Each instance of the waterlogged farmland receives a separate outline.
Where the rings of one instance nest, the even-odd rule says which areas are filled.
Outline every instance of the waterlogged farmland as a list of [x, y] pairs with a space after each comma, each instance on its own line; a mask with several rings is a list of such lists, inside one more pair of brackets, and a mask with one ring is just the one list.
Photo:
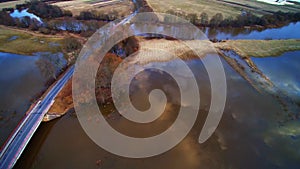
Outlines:
[[[191, 70], [199, 87], [199, 94], [201, 103], [196, 121], [190, 133], [173, 149], [157, 156], [139, 159], [124, 158], [113, 154], [103, 149], [90, 139], [79, 122], [79, 117], [74, 110], [72, 95], [72, 81], [68, 82], [56, 99], [50, 113], [64, 115], [60, 118], [41, 124], [14, 167], [18, 169], [41, 168], [87, 168], [130, 169], [153, 168], [180, 169], [219, 168], [246, 169], [260, 168], [269, 169], [298, 169], [300, 158], [300, 41], [300, 22], [290, 22], [274, 28], [258, 26], [224, 27], [213, 26], [209, 28], [199, 26], [207, 37], [198, 41], [191, 37], [185, 37], [184, 43], [165, 36], [154, 37], [154, 34], [140, 34], [145, 30], [155, 28], [150, 25], [137, 23], [129, 27], [140, 36], [128, 38], [112, 48], [99, 66], [95, 82], [96, 87], [94, 91], [98, 105], [107, 122], [117, 131], [131, 137], [144, 138], [160, 134], [169, 128], [177, 118], [180, 108], [194, 109], [189, 100], [183, 100], [177, 83], [171, 75], [160, 70], [146, 69], [136, 75], [129, 84], [130, 100], [135, 108], [144, 111], [150, 108], [149, 93], [154, 89], [160, 89], [166, 93], [167, 103], [162, 115], [153, 122], [142, 124], [131, 121], [117, 111], [111, 97], [111, 76], [118, 65], [123, 61], [134, 66], [131, 70], [136, 71], [155, 64], [170, 70], [183, 81], [183, 87], [188, 89], [191, 76], [178, 67], [179, 59], [183, 60]], [[189, 13], [206, 12], [210, 18], [221, 12], [224, 18], [240, 16], [244, 12], [252, 12], [256, 17], [271, 14], [280, 9], [285, 12], [297, 12], [300, 8], [299, 4], [279, 7], [262, 2], [241, 0], [235, 1], [228, 0], [224, 1], [190, 0], [185, 2], [148, 0], [149, 1], [106, 1], [98, 0], [86, 1], [72, 0], [74, 1], [49, 2], [73, 13], [74, 18], [67, 16], [46, 20], [30, 13], [25, 9], [10, 13], [11, 16], [19, 18], [26, 15], [42, 21], [46, 24], [57, 23], [47, 28], [51, 33], [45, 35], [32, 31], [10, 27], [0, 27], [0, 141], [2, 145], [26, 111], [57, 78], [67, 65], [73, 64], [81, 46], [77, 43], [73, 43], [76, 39], [83, 43], [87, 40], [82, 36], [87, 29], [84, 25], [91, 20], [95, 23], [109, 22], [110, 18], [102, 19], [109, 15], [117, 18], [127, 15], [131, 15], [120, 24], [129, 25], [141, 7], [160, 12], [172, 11]], [[198, 139], [208, 115], [212, 99], [210, 78], [203, 63], [213, 62], [216, 57], [220, 58], [226, 75], [227, 89], [227, 99], [223, 116], [215, 132], [206, 142], [199, 144]], [[183, 31], [171, 24], [165, 27], [160, 26], [158, 32], [168, 31], [177, 34]], [[194, 45], [196, 50], [202, 54], [200, 60], [186, 45]], [[90, 116], [86, 120], [92, 124], [100, 124], [99, 120]], [[142, 52], [155, 49], [162, 52], [152, 55], [147, 55]], [[83, 101], [86, 93], [82, 92], [80, 96]], [[118, 25], [114, 25], [109, 31], [114, 31]], [[98, 62], [90, 59], [90, 65]], [[177, 56], [165, 55], [174, 52]], [[72, 25], [72, 29], [67, 29], [67, 25]], [[102, 138], [108, 136], [100, 132]], [[215, 71], [218, 67], [212, 67]], [[123, 85], [120, 81], [118, 85]]]
[[[205, 119], [209, 105], [210, 97], [208, 77], [200, 60], [188, 61], [188, 64], [196, 74], [198, 83], [200, 84], [201, 106], [197, 121], [191, 132], [180, 144], [170, 151], [161, 155], [141, 160], [124, 158], [113, 155], [100, 148], [87, 137], [78, 122], [76, 117], [72, 114], [67, 115], [51, 124], [51, 128], [48, 135], [44, 136], [44, 140], [34, 139], [25, 152], [23, 157], [15, 168], [42, 168], [63, 167], [90, 168], [97, 167], [96, 161], [101, 160], [101, 167], [106, 168], [124, 168], [124, 166], [131, 168], [152, 168], [154, 163], [157, 168], [173, 168], [175, 169], [188, 168], [194, 169], [203, 167], [208, 168], [256, 168], [260, 167], [267, 168], [297, 168], [299, 155], [297, 151], [299, 140], [297, 139], [298, 131], [293, 130], [300, 125], [295, 121], [288, 122], [281, 128], [278, 123], [276, 113], [281, 113], [281, 107], [273, 97], [267, 94], [260, 94], [250, 85], [224, 61], [223, 62], [227, 76], [228, 90], [228, 95], [227, 102], [223, 118], [215, 134], [205, 144], [199, 144], [197, 140]], [[114, 128], [129, 135], [139, 137], [143, 137], [158, 133], [162, 131], [171, 124], [176, 117], [176, 113], [178, 109], [176, 106], [176, 93], [172, 92], [173, 99], [168, 104], [163, 116], [158, 119], [155, 123], [144, 125], [138, 128], [116, 113], [113, 113], [107, 120]], [[149, 71], [139, 75], [133, 83], [132, 90], [139, 91], [143, 91], [153, 87], [165, 89], [170, 92], [177, 91], [171, 80], [156, 81], [157, 78], [161, 78], [168, 79], [168, 76], [155, 71]], [[148, 106], [144, 104], [145, 95], [132, 95], [132, 98], [141, 110]], [[41, 137], [48, 128], [44, 127], [36, 134]], [[172, 67], [175, 62], [171, 61], [161, 64]], [[288, 147], [291, 142], [295, 147], [292, 149], [283, 149], [282, 146]], [[281, 140], [281, 146], [277, 145], [275, 140]], [[41, 145], [38, 149], [35, 145]], [[32, 150], [37, 153], [32, 154]], [[56, 159], [56, 163], [52, 162]]]

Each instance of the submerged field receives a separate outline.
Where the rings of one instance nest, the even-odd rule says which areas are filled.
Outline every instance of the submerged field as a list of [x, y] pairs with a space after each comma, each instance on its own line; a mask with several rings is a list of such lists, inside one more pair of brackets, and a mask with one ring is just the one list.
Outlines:
[[[193, 169], [204, 168], [231, 168], [235, 169], [240, 168], [259, 168], [262, 166], [267, 169], [274, 168], [295, 168], [298, 166], [299, 148], [299, 133], [298, 129], [300, 124], [295, 121], [288, 122], [282, 127], [278, 127], [278, 122], [279, 115], [285, 114], [281, 109], [280, 105], [272, 96], [258, 93], [232, 69], [225, 61], [224, 66], [227, 75], [228, 93], [226, 107], [220, 124], [217, 130], [211, 138], [205, 144], [198, 144], [197, 139], [203, 123], [206, 118], [210, 100], [209, 80], [204, 67], [200, 60], [187, 61], [188, 66], [194, 71], [198, 84], [200, 84], [201, 106], [197, 120], [194, 127], [191, 132], [178, 146], [162, 155], [141, 160], [124, 158], [112, 154], [96, 146], [94, 142], [87, 137], [74, 114], [70, 113], [55, 122], [54, 126], [49, 133], [45, 134], [44, 139], [40, 139], [47, 128], [49, 128], [49, 123], [46, 123], [47, 127], [40, 129], [33, 138], [31, 143], [16, 166], [16, 168], [63, 168], [93, 168], [101, 166], [103, 168], [154, 168], [169, 168], [176, 169], [189, 168]], [[117, 130], [126, 133], [132, 134], [137, 134], [137, 137], [146, 137], [145, 134], [161, 131], [159, 127], [173, 123], [176, 116], [176, 107], [168, 104], [164, 114], [156, 121], [158, 125], [148, 124], [138, 126], [129, 123], [127, 119], [121, 116], [115, 111], [107, 117], [107, 121]], [[141, 102], [133, 102], [137, 100], [143, 102], [149, 98], [144, 96], [143, 93], [148, 93], [146, 90], [159, 87], [168, 92], [176, 92], [177, 87], [172, 85], [173, 81], [169, 81], [170, 78], [161, 72], [149, 71], [145, 71], [144, 74], [140, 74], [132, 84], [137, 85], [132, 96], [133, 103], [139, 103]], [[148, 40], [140, 39], [141, 50], [147, 50], [151, 48], [163, 50], [167, 52], [173, 52], [179, 55], [188, 49], [177, 41], [170, 41], [163, 39], [154, 39]], [[210, 41], [190, 41], [186, 43], [193, 43], [201, 48], [206, 46]], [[171, 68], [175, 68], [176, 60], [162, 63], [156, 63]], [[140, 56], [141, 60], [147, 62], [146, 59], [152, 59], [148, 62], [159, 62], [153, 58]], [[179, 70], [175, 71], [184, 79], [190, 79]], [[96, 119], [90, 118], [89, 121], [94, 124], [99, 123]], [[34, 152], [32, 151], [37, 145], [42, 145]], [[50, 167], [49, 164], [53, 162], [53, 158], [57, 161]], [[255, 41], [262, 44], [268, 41]], [[280, 41], [274, 41], [278, 46]], [[79, 140], [71, 142], [68, 140]], [[292, 41], [288, 43], [293, 43], [296, 41]], [[97, 163], [100, 159], [101, 163]]]
[[[70, 80], [63, 88], [49, 111], [50, 115], [66, 115], [60, 119], [41, 125], [35, 134], [14, 168], [109, 168], [113, 169], [144, 168], [167, 168], [178, 169], [221, 168], [242, 169], [263, 168], [267, 169], [280, 168], [298, 169], [300, 153], [300, 101], [297, 106], [286, 97], [291, 95], [298, 99], [300, 95], [300, 84], [297, 76], [300, 69], [300, 39], [295, 34], [290, 40], [277, 30], [268, 30], [264, 33], [255, 32], [260, 35], [251, 35], [244, 32], [230, 35], [230, 37], [246, 37], [250, 40], [226, 40], [231, 28], [227, 28], [228, 32], [215, 32], [224, 34], [222, 38], [209, 38], [216, 43], [207, 40], [189, 40], [181, 41], [156, 38], [136, 37], [138, 41], [138, 47], [133, 47], [132, 43], [124, 42], [124, 47], [131, 46], [135, 52], [128, 58], [138, 71], [140, 67], [156, 64], [174, 71], [177, 76], [184, 81], [182, 88], [189, 88], [189, 83], [192, 77], [183, 70], [178, 67], [178, 58], [183, 59], [191, 70], [198, 85], [201, 103], [195, 124], [191, 131], [182, 142], [172, 149], [158, 156], [141, 159], [124, 158], [110, 153], [96, 145], [86, 134], [79, 122], [73, 109], [72, 84]], [[72, 33], [61, 32], [57, 35], [44, 35], [24, 30], [18, 30], [7, 27], [0, 27], [0, 52], [10, 52], [4, 53], [1, 67], [2, 71], [0, 91], [4, 103], [9, 106], [3, 108], [0, 101], [0, 143], [2, 144], [16, 125], [24, 111], [32, 101], [36, 93], [49, 87], [44, 84], [49, 79], [43, 76], [46, 72], [44, 66], [48, 64], [46, 56], [31, 56], [37, 52], [58, 52], [73, 55], [71, 51], [65, 53], [65, 39], [70, 36], [80, 38], [80, 36]], [[148, 110], [149, 94], [153, 89], [161, 89], [169, 99], [162, 116], [152, 123], [146, 124], [133, 124], [120, 113], [110, 104], [104, 103], [98, 104], [102, 114], [107, 115], [107, 121], [113, 128], [119, 132], [132, 137], [145, 138], [165, 130], [173, 124], [178, 115], [178, 108], [184, 108], [195, 109], [190, 105], [191, 101], [182, 99], [176, 81], [164, 71], [145, 69], [132, 80], [130, 87], [130, 100], [136, 108]], [[219, 12], [223, 13], [225, 17], [234, 17], [240, 15], [242, 9], [251, 10], [260, 15], [283, 9], [294, 12], [297, 7], [288, 6], [280, 7], [247, 0], [189, 0], [185, 1], [173, 0], [148, 0], [149, 4], [157, 11], [164, 12], [170, 9], [177, 11], [201, 14], [204, 10], [210, 17]], [[207, 63], [212, 63], [213, 59], [220, 56], [226, 76], [227, 90], [227, 99], [222, 119], [218, 127], [210, 139], [199, 145], [199, 133], [202, 129], [212, 102], [211, 90], [212, 82], [209, 72], [203, 63], [187, 45], [192, 46]], [[121, 15], [129, 14], [132, 10], [132, 0], [72, 0], [54, 3], [77, 15], [82, 11], [91, 11], [96, 10], [104, 13], [118, 11]], [[97, 100], [105, 100], [108, 89], [104, 86], [109, 78], [100, 73], [102, 80], [95, 80], [95, 86], [100, 85], [94, 91]], [[122, 59], [113, 54], [108, 56], [110, 65], [116, 66]], [[113, 73], [114, 68], [105, 65], [97, 71]], [[99, 123], [97, 118], [89, 117], [87, 121], [93, 124]], [[298, 33], [289, 29], [284, 32]], [[48, 60], [53, 55], [47, 54]], [[21, 104], [14, 100], [22, 100]], [[23, 55], [15, 55], [10, 53], [17, 53]], [[211, 53], [220, 55], [206, 55]], [[275, 38], [279, 40], [266, 40]], [[6, 80], [4, 84], [2, 79]]]
[[169, 10], [180, 11], [187, 13], [195, 13], [200, 15], [203, 12], [207, 13], [210, 18], [217, 13], [222, 13], [225, 18], [231, 17], [235, 17], [241, 14], [241, 11], [244, 10], [250, 11], [257, 15], [261, 15], [270, 13], [275, 12], [280, 10], [284, 12], [299, 12], [300, 8], [300, 5], [284, 6], [278, 6], [256, 1], [242, 0], [190, 0], [186, 1], [174, 0], [163, 0], [165, 1], [157, 0], [147, 0], [148, 4], [157, 12], [165, 12]]

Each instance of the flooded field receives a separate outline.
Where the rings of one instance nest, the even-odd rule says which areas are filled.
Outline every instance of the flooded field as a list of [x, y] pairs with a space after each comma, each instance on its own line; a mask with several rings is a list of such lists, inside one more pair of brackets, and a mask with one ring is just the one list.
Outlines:
[[[192, 60], [187, 63], [196, 75], [198, 84], [200, 85], [201, 107], [196, 124], [188, 136], [177, 146], [173, 149], [159, 156], [143, 159], [133, 159], [123, 158], [109, 153], [97, 146], [83, 131], [77, 119], [75, 114], [69, 114], [53, 122], [44, 124], [43, 125], [28, 146], [15, 168], [105, 168], [110, 169], [137, 168], [153, 168], [153, 164], [158, 168], [182, 169], [183, 168], [195, 169], [202, 168], [273, 168], [297, 168], [300, 155], [298, 151], [300, 145], [300, 141], [295, 134], [300, 134], [300, 131], [293, 130], [300, 125], [298, 121], [292, 121], [281, 128], [277, 123], [276, 113], [283, 113], [277, 102], [271, 95], [259, 93], [243, 79], [224, 61], [223, 62], [227, 77], [228, 89], [228, 93], [225, 111], [221, 122], [216, 132], [208, 141], [203, 144], [197, 142], [199, 135], [206, 117], [210, 101], [210, 86], [207, 74], [200, 60]], [[140, 74], [133, 83], [132, 87], [136, 94], [132, 95], [133, 104], [141, 109], [148, 107], [145, 103], [145, 91], [155, 88], [166, 88], [168, 85], [168, 91], [175, 91], [168, 94], [173, 98], [169, 103], [162, 117], [153, 123], [139, 126], [134, 125], [124, 118], [115, 113], [111, 116], [107, 120], [114, 128], [129, 135], [133, 135], [139, 137], [144, 137], [161, 132], [173, 122], [177, 115], [177, 109], [176, 102], [178, 95], [171, 79], [166, 75], [153, 71], [147, 71]], [[283, 148], [274, 140], [280, 140], [281, 144], [287, 148]], [[172, 67], [173, 62], [163, 63]], [[168, 79], [157, 81], [155, 79]], [[100, 164], [96, 162], [100, 160]]]
[[[199, 135], [207, 116], [211, 99], [211, 88], [206, 70], [200, 60], [190, 60], [186, 62], [193, 72], [200, 88], [201, 104], [196, 123], [190, 133], [179, 145], [167, 152], [158, 156], [142, 159], [130, 159], [111, 154], [98, 146], [88, 137], [80, 125], [75, 113], [69, 113], [61, 118], [41, 125], [14, 168], [88, 168], [127, 169], [154, 168], [179, 169], [186, 168], [190, 169], [209, 168], [251, 169], [255, 168], [274, 169], [288, 168], [295, 169], [299, 168], [300, 154], [300, 126], [299, 117], [291, 118], [283, 123], [281, 118], [288, 116], [274, 95], [267, 92], [259, 92], [224, 60], [221, 57], [227, 78], [227, 99], [223, 117], [216, 131], [210, 139], [202, 144], [197, 143]], [[0, 53], [0, 67], [1, 71], [0, 93], [2, 97], [0, 101], [0, 120], [1, 142], [2, 144], [22, 117], [36, 94], [46, 88], [45, 84], [49, 78], [53, 78], [57, 72], [66, 63], [60, 56], [50, 60], [40, 55], [32, 56], [26, 56], [4, 53]], [[131, 99], [135, 107], [142, 110], [148, 109], [148, 94], [153, 89], [162, 89], [167, 93], [168, 103], [162, 116], [153, 123], [140, 125], [130, 122], [115, 111], [107, 117], [107, 122], [117, 130], [127, 135], [139, 137], [148, 137], [160, 133], [168, 128], [173, 123], [177, 116], [179, 107], [178, 102], [180, 95], [173, 79], [167, 74], [152, 70], [148, 70], [141, 73], [135, 78], [130, 87], [132, 92]], [[299, 76], [300, 52], [286, 52], [280, 57], [252, 58], [257, 67], [279, 88], [287, 93], [291, 98], [297, 102], [299, 98]], [[300, 38], [300, 23], [293, 23], [282, 28], [270, 29], [261, 31], [244, 29], [240, 30], [210, 30], [205, 32], [209, 38], [226, 39], [294, 39]], [[161, 63], [168, 67], [173, 67], [174, 60]], [[50, 64], [58, 65], [53, 67], [49, 69]], [[296, 109], [294, 113], [299, 113], [300, 109]], [[209, 60], [211, 56], [203, 57]], [[182, 77], [186, 78], [183, 73]]]
[[[61, 67], [65, 65], [66, 61], [62, 58], [61, 54], [57, 54], [57, 57], [52, 58], [55, 60], [48, 59], [48, 53], [37, 53], [32, 56], [28, 56], [5, 53], [0, 53], [0, 93], [1, 97], [0, 102], [0, 118], [1, 116], [0, 125], [0, 144], [2, 145], [24, 115], [26, 111], [30, 106], [35, 97], [40, 94], [40, 92], [46, 89], [46, 83], [49, 79], [51, 74], [51, 70], [59, 71]], [[49, 64], [49, 63], [54, 65], [53, 70]], [[48, 64], [48, 68], [44, 66]]]

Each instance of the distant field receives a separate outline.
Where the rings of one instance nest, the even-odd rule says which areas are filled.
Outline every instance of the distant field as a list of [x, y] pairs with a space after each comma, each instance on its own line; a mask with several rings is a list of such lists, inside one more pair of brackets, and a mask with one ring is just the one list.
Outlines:
[[4, 8], [15, 8], [15, 5], [19, 4], [23, 4], [26, 0], [16, 0], [14, 1], [4, 2], [0, 3], [0, 10], [2, 10]]
[[[40, 52], [61, 52], [62, 50], [61, 46], [63, 42], [63, 38], [54, 38], [42, 37], [34, 36], [30, 34], [24, 32], [12, 30], [0, 27], [0, 51], [3, 52], [13, 53], [17, 54], [32, 55], [33, 53]], [[57, 44], [61, 44], [58, 47]]]
[[221, 0], [218, 2], [230, 5], [234, 5], [239, 6], [246, 9], [262, 12], [276, 12], [280, 10], [284, 12], [300, 12], [300, 6], [299, 4], [289, 5], [274, 5], [265, 3], [254, 0]]
[[202, 12], [206, 12], [210, 18], [217, 13], [222, 13], [225, 18], [230, 17], [235, 17], [241, 14], [242, 9], [251, 11], [257, 15], [261, 15], [278, 11], [280, 10], [286, 12], [300, 12], [300, 5], [286, 6], [278, 6], [252, 0], [195, 0], [188, 0], [184, 1], [180, 0], [147, 0], [148, 4], [152, 7], [154, 11], [161, 12], [165, 12], [171, 9], [175, 11], [182, 11], [186, 13], [195, 13], [200, 15]]
[[58, 6], [66, 10], [70, 10], [73, 14], [74, 15], [78, 15], [82, 11], [87, 11], [94, 10], [105, 13], [109, 13], [114, 11], [118, 12], [119, 16], [125, 16], [129, 15], [131, 11], [133, 11], [134, 6], [131, 0], [73, 0], [69, 1], [66, 1], [54, 3], [53, 4]]
[[159, 12], [165, 12], [172, 9], [172, 10], [177, 11], [183, 11], [187, 13], [195, 13], [200, 15], [203, 12], [207, 13], [210, 17], [211, 17], [217, 13], [221, 12], [224, 16], [224, 17], [235, 16], [239, 15], [241, 13], [239, 8], [228, 6], [224, 7], [224, 5], [213, 1], [207, 0], [189, 0], [185, 1], [179, 0], [147, 0], [148, 4], [152, 7], [154, 11]]

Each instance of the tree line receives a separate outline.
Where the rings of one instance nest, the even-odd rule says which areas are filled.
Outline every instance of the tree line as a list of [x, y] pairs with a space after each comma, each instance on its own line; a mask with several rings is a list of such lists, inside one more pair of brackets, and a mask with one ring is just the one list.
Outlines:
[[107, 21], [107, 22], [115, 20], [119, 18], [120, 18], [120, 17], [117, 11], [114, 10], [107, 14], [104, 14], [104, 13], [93, 10], [91, 11], [84, 11], [80, 12], [79, 16], [77, 16], [75, 17], [79, 20], [94, 20], [103, 21]]
[[95, 31], [105, 24], [110, 20], [115, 19], [115, 17], [107, 19], [103, 15], [104, 21], [95, 20], [95, 18], [83, 18], [79, 16], [77, 17], [73, 17], [70, 11], [63, 10], [57, 6], [49, 4], [43, 1], [31, 0], [33, 1], [27, 2], [24, 4], [17, 4], [16, 9], [20, 11], [28, 8], [28, 12], [32, 13], [40, 17], [43, 21], [42, 23], [35, 19], [31, 19], [31, 18], [27, 16], [20, 18], [14, 18], [9, 15], [15, 10], [12, 8], [3, 8], [0, 12], [0, 24], [8, 26], [15, 26], [21, 28], [27, 28], [33, 31], [38, 31], [44, 34], [55, 34], [60, 31], [66, 31], [80, 34], [85, 37], [91, 36]]
[[[72, 13], [70, 11], [61, 9], [60, 7], [46, 3], [46, 1], [32, 0], [30, 1], [28, 1], [23, 4], [16, 4], [15, 8], [20, 11], [26, 9], [28, 9], [28, 12], [32, 13], [42, 18], [54, 18], [63, 17], [65, 16], [72, 17]], [[14, 10], [14, 8], [3, 8], [2, 11], [11, 12], [15, 11]]]
[[171, 10], [168, 10], [167, 13], [178, 16], [178, 17], [182, 17], [188, 20], [195, 25], [205, 27], [234, 27], [255, 26], [257, 25], [265, 27], [270, 26], [280, 26], [287, 23], [300, 21], [300, 12], [295, 13], [278, 11], [272, 14], [266, 14], [260, 17], [259, 17], [255, 15], [250, 12], [242, 11], [240, 15], [234, 18], [232, 17], [224, 18], [223, 14], [222, 13], [218, 13], [213, 16], [209, 18], [208, 14], [204, 12], [199, 15], [195, 14], [196, 13], [187, 14], [184, 12], [179, 12]]

